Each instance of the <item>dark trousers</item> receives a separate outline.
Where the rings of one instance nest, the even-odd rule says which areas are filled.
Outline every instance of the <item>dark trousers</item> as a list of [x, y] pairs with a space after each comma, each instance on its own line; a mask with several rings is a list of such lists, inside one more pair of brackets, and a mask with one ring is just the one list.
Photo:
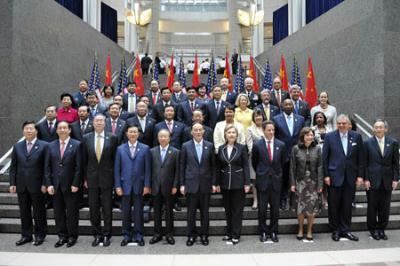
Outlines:
[[[112, 233], [112, 198], [113, 188], [88, 188], [89, 201], [90, 217], [91, 224], [93, 228], [93, 236], [102, 236], [111, 237]], [[104, 227], [102, 231], [101, 227], [101, 216], [100, 207], [102, 211], [104, 222]]]
[[[266, 233], [264, 234], [274, 233], [278, 233], [279, 206], [280, 200], [280, 191], [275, 191], [271, 184], [265, 191], [261, 191], [257, 188], [258, 208], [258, 219], [259, 229], [260, 233]], [[267, 218], [267, 211], [268, 203], [270, 206], [270, 226], [268, 227], [266, 222]]]
[[329, 225], [332, 232], [341, 234], [346, 233], [351, 231], [352, 205], [352, 199], [355, 192], [355, 187], [350, 187], [345, 180], [341, 187], [333, 187], [332, 185], [328, 187], [328, 205]]
[[58, 236], [62, 239], [73, 238], [77, 238], [79, 234], [79, 202], [80, 198], [78, 193], [73, 193], [70, 191], [63, 192], [60, 188], [58, 188], [53, 198], [54, 210], [55, 219], [56, 223], [56, 229]]
[[367, 208], [367, 226], [370, 231], [376, 230], [381, 231], [385, 230], [388, 224], [389, 219], [391, 198], [392, 192], [391, 190], [387, 190], [382, 186], [378, 189], [369, 189], [367, 192], [368, 207]]
[[226, 231], [226, 235], [239, 240], [241, 233], [243, 216], [243, 212], [245, 200], [245, 196], [244, 189], [240, 189], [228, 190], [222, 189], [223, 200], [223, 204], [225, 211], [226, 218], [227, 224]]
[[[131, 240], [139, 240], [143, 239], [144, 228], [143, 211], [143, 199], [141, 194], [136, 195], [132, 191], [131, 194], [122, 196], [122, 210], [123, 214], [122, 225], [122, 232], [124, 239]], [[132, 205], [134, 208], [133, 212], [134, 224], [134, 230], [132, 233]]]
[[31, 193], [26, 190], [23, 192], [18, 194], [18, 199], [20, 211], [21, 225], [21, 236], [31, 238], [33, 233], [32, 213], [31, 209], [33, 206], [33, 218], [35, 223], [34, 226], [34, 233], [36, 238], [45, 238], [47, 230], [47, 225], [45, 203], [45, 199], [44, 194], [40, 193]]
[[280, 201], [285, 201], [288, 199], [289, 185], [289, 177], [290, 165], [290, 161], [289, 161], [285, 163], [283, 168], [282, 169], [282, 185], [280, 195]]
[[209, 232], [209, 211], [210, 193], [202, 193], [198, 192], [196, 193], [187, 193], [188, 209], [187, 219], [188, 227], [188, 237], [196, 237], [198, 234], [196, 230], [196, 216], [197, 206], [200, 210], [201, 224], [200, 234], [198, 235], [204, 236], [208, 236]]
[[[158, 194], [153, 197], [154, 220], [154, 234], [158, 236], [166, 235], [167, 236], [173, 236], [173, 227], [174, 229], [173, 220], [173, 215], [174, 197], [170, 194], [166, 196], [162, 195], [161, 190]], [[165, 206], [165, 212], [166, 228], [164, 233], [163, 235], [162, 228], [162, 214], [163, 206]]]

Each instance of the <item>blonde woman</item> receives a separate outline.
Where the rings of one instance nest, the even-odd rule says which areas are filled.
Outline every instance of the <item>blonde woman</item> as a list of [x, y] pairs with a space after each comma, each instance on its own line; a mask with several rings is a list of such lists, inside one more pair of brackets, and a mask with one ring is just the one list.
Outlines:
[[237, 107], [235, 111], [234, 121], [242, 124], [247, 135], [247, 129], [251, 126], [253, 122], [252, 123], [253, 110], [249, 109], [250, 101], [246, 94], [239, 94], [236, 100], [235, 104]]

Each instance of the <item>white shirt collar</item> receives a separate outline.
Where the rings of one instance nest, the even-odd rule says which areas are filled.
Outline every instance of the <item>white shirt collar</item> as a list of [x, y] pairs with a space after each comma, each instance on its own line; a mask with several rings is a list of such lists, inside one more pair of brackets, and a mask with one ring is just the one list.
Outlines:
[[96, 137], [101, 136], [99, 137], [104, 138], [105, 135], [104, 130], [100, 133], [95, 132]]
[[195, 146], [199, 144], [199, 145], [203, 146], [203, 139], [199, 142], [197, 142], [193, 137], [193, 139]]
[[131, 147], [134, 146], [136, 149], [137, 147], [138, 142], [137, 141], [133, 144], [129, 141], [128, 142], [129, 148], [133, 148]]
[[270, 140], [268, 140], [264, 135], [265, 142], [268, 143], [268, 141], [270, 141], [272, 145], [274, 142], [274, 137]]
[[[69, 136], [64, 142], [65, 144], [65, 146], [67, 146], [69, 142], [70, 138]], [[60, 138], [59, 141], [61, 145], [62, 140]]]
[[32, 144], [33, 147], [36, 141], [37, 141], [37, 137], [35, 137], [32, 141], [27, 141], [26, 139], [26, 143], [30, 143], [29, 142]]
[[385, 143], [385, 137], [384, 135], [381, 139], [376, 136], [375, 137], [378, 143], [381, 141], [384, 143]]
[[159, 148], [160, 146], [160, 151], [163, 149], [168, 150], [169, 146], [169, 143], [167, 146], [163, 148], [160, 144]]

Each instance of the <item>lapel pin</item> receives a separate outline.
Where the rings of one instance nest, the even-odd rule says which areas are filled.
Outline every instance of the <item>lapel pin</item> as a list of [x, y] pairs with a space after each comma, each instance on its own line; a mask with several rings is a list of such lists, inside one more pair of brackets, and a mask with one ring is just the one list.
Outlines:
[[389, 144], [385, 145], [388, 147], [391, 145]]
[[71, 143], [69, 147], [72, 148], [72, 144]]
[[277, 147], [276, 150], [279, 150], [279, 147]]
[[140, 148], [138, 148], [137, 150], [139, 153], [140, 149]]
[[38, 149], [38, 146], [35, 146], [35, 149]]
[[107, 141], [109, 138], [107, 135], [106, 137]]
[[168, 153], [171, 154], [172, 153], [169, 149]]
[[206, 151], [208, 149], [206, 145], [204, 148]]

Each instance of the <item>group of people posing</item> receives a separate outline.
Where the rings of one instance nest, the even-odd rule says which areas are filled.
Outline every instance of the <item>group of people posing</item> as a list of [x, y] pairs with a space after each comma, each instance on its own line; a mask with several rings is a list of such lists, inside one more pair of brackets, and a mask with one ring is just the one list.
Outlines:
[[[392, 190], [396, 189], [399, 176], [399, 147], [397, 141], [385, 135], [388, 129], [387, 121], [377, 119], [373, 126], [374, 136], [364, 142], [359, 134], [352, 130], [352, 123], [347, 115], [337, 115], [336, 108], [329, 104], [327, 92], [320, 92], [318, 105], [310, 109], [307, 103], [300, 99], [300, 87], [292, 85], [289, 92], [281, 90], [281, 82], [278, 77], [273, 80], [273, 89], [254, 93], [252, 78], [245, 78], [245, 91], [237, 95], [229, 90], [229, 80], [224, 78], [213, 88], [210, 96], [206, 94], [205, 85], [182, 89], [180, 82], [175, 82], [172, 89], [165, 87], [160, 89], [157, 80], [151, 81], [149, 92], [140, 97], [135, 93], [136, 83], [129, 83], [123, 95], [114, 95], [113, 86], [104, 86], [104, 97], [88, 89], [85, 79], [79, 83], [79, 91], [72, 95], [67, 93], [61, 94], [61, 108], [51, 105], [46, 107], [44, 120], [38, 123], [29, 120], [23, 124], [24, 140], [14, 145], [10, 170], [10, 193], [17, 193], [21, 219], [21, 239], [16, 242], [18, 246], [33, 241], [34, 245], [42, 245], [47, 232], [46, 203], [52, 202], [58, 237], [55, 247], [76, 245], [79, 234], [79, 209], [84, 191], [87, 195], [94, 240], [91, 246], [110, 246], [112, 234], [113, 201], [119, 201], [122, 212], [122, 247], [134, 242], [141, 246], [145, 245], [143, 197], [151, 194], [154, 217], [154, 233], [148, 244], [154, 244], [164, 240], [174, 246], [174, 204], [178, 196], [187, 198], [187, 247], [199, 242], [203, 245], [209, 245], [209, 206], [211, 193], [222, 193], [226, 219], [225, 241], [235, 245], [240, 241], [246, 193], [253, 193], [253, 208], [258, 210], [259, 238], [261, 242], [271, 241], [278, 242], [279, 209], [296, 211], [299, 223], [297, 239], [313, 240], [313, 222], [325, 203], [328, 207], [329, 224], [334, 242], [344, 237], [354, 241], [359, 240], [351, 231], [352, 204], [357, 186], [365, 185], [368, 200], [367, 225], [373, 239], [387, 240], [385, 229], [388, 223]], [[200, 210], [201, 228], [196, 228], [196, 210]], [[162, 216], [165, 212], [166, 227], [162, 229]], [[302, 231], [307, 217], [307, 232]], [[270, 221], [267, 226], [267, 209]]]

